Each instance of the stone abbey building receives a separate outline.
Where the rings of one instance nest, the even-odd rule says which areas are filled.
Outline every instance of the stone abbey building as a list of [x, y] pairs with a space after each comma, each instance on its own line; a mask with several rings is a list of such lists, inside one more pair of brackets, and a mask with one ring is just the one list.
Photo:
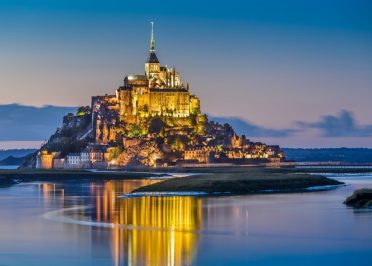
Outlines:
[[120, 106], [120, 117], [127, 120], [127, 117], [139, 116], [143, 117], [154, 116], [164, 116], [187, 117], [191, 114], [196, 114], [200, 113], [200, 104], [199, 99], [195, 96], [190, 94], [189, 87], [184, 85], [179, 74], [175, 68], [169, 68], [165, 66], [161, 66], [159, 61], [155, 52], [155, 43], [153, 30], [152, 26], [149, 56], [145, 64], [144, 74], [129, 75], [124, 78], [124, 86], [121, 86], [116, 92], [116, 97]]
[[[138, 124], [139, 120], [158, 116], [163, 117], [187, 118], [191, 115], [197, 116], [201, 114], [200, 109], [200, 101], [198, 97], [190, 94], [189, 85], [182, 82], [180, 75], [176, 69], [161, 65], [155, 52], [155, 44], [153, 26], [152, 22], [149, 54], [144, 67], [144, 74], [139, 74], [127, 75], [124, 79], [124, 84], [117, 89], [115, 95], [96, 96], [92, 97], [93, 121], [97, 122], [93, 125], [97, 142], [104, 143], [115, 140], [115, 130], [114, 125], [121, 121], [127, 123]], [[107, 119], [110, 115], [111, 110], [111, 120]]]

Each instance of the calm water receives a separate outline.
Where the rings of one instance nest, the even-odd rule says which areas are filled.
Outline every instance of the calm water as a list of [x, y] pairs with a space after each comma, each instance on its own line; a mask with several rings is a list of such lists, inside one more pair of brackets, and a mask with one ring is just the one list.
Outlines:
[[17, 165], [0, 165], [0, 169], [11, 170], [17, 169], [19, 166]]
[[355, 265], [372, 261], [372, 210], [356, 210], [343, 206], [342, 201], [355, 189], [361, 187], [372, 187], [372, 175], [356, 176], [348, 175], [337, 177], [351, 185], [330, 191], [305, 193], [220, 197], [165, 197], [117, 198], [118, 194], [129, 192], [137, 187], [158, 181], [146, 180], [92, 182], [36, 183], [21, 184], [5, 189], [0, 189], [0, 265], [168, 265], [341, 265]]

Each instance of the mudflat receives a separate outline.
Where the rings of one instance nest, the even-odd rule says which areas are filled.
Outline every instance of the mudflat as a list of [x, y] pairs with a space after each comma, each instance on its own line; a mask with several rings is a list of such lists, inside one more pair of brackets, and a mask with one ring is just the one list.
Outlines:
[[237, 169], [222, 169], [200, 174], [195, 173], [191, 176], [169, 179], [161, 182], [136, 189], [133, 193], [142, 192], [194, 192], [217, 193], [248, 194], [252, 193], [275, 192], [287, 192], [304, 191], [316, 187], [340, 185], [344, 183], [316, 174], [316, 175], [307, 173], [301, 170], [285, 169], [244, 168]]

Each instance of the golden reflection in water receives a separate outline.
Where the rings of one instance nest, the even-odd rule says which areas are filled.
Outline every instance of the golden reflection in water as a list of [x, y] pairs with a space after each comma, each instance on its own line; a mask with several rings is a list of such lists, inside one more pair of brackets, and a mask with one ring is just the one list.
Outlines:
[[57, 188], [56, 184], [50, 183], [42, 183], [38, 185], [39, 187], [39, 194], [41, 191], [41, 195], [43, 198], [44, 203], [47, 207], [48, 206], [51, 204], [55, 205], [56, 204], [62, 203], [63, 205], [65, 192], [63, 188]]
[[194, 232], [200, 229], [202, 220], [201, 205], [200, 199], [193, 197], [151, 197], [129, 198], [118, 198], [117, 194], [131, 192], [134, 188], [154, 182], [148, 180], [146, 181], [127, 182], [117, 181], [109, 181], [104, 184], [103, 191], [96, 190], [96, 219], [100, 221], [109, 222], [118, 225], [126, 225], [133, 226], [132, 230], [120, 227], [114, 227], [112, 233], [111, 249], [115, 265], [191, 265], [198, 243], [198, 233]]
[[[111, 223], [115, 225], [123, 225], [127, 227], [116, 226], [112, 227], [111, 241], [106, 244], [110, 247], [115, 265], [190, 265], [196, 252], [199, 238], [198, 231], [201, 227], [202, 220], [201, 199], [193, 197], [153, 197], [119, 198], [119, 194], [128, 193], [139, 187], [160, 181], [150, 180], [133, 180], [119, 181], [114, 180], [101, 183], [91, 182], [86, 190], [69, 192], [69, 196], [65, 193], [69, 190], [62, 185], [42, 183], [38, 186], [45, 204], [63, 208], [79, 205], [93, 205], [93, 213], [87, 214], [84, 210], [68, 212], [70, 217], [83, 220], [94, 220], [100, 222]], [[82, 197], [84, 193], [89, 193], [89, 202], [84, 201], [88, 198]]]

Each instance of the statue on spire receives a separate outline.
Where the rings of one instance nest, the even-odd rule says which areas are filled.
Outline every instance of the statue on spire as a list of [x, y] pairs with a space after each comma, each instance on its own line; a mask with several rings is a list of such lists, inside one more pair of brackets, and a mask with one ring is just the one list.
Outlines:
[[155, 47], [154, 32], [154, 22], [150, 22], [151, 24], [151, 33], [150, 48], [150, 52], [154, 52], [155, 51]]

